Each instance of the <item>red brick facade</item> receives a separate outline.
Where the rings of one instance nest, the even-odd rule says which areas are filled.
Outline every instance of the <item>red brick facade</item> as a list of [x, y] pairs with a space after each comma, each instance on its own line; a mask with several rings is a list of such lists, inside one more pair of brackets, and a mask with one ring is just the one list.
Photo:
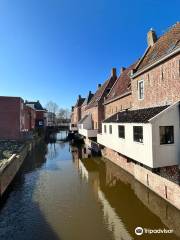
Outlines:
[[24, 108], [24, 104], [23, 100], [19, 97], [0, 97], [0, 139], [21, 139], [23, 135], [23, 132], [25, 128], [25, 119]]
[[109, 103], [105, 105], [105, 118], [107, 118], [116, 113], [117, 112], [122, 111], [120, 110], [128, 109], [132, 107], [132, 95], [130, 94], [125, 97], [118, 99]]
[[[169, 59], [157, 66], [134, 78], [131, 83], [132, 91], [132, 104], [133, 108], [139, 108], [155, 106], [160, 105], [172, 104], [172, 103], [180, 100], [180, 55], [177, 55]], [[138, 81], [141, 81], [139, 80], [144, 80], [144, 99], [142, 100], [138, 100]]]
[[29, 131], [34, 129], [35, 127], [36, 111], [32, 108], [28, 106], [25, 105], [24, 107], [25, 113], [25, 127], [26, 131]]

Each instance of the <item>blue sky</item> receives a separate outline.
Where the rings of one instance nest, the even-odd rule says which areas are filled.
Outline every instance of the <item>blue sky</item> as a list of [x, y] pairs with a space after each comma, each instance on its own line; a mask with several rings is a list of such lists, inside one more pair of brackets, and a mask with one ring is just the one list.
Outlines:
[[147, 46], [146, 39], [147, 32], [152, 26], [160, 36], [170, 26], [180, 20], [180, 2], [175, 0], [171, 1], [151, 0], [121, 1], [123, 0], [0, 0], [0, 95], [15, 96], [20, 96], [24, 99], [33, 100], [40, 100], [44, 105], [50, 100], [54, 101], [61, 107], [69, 107], [74, 104], [78, 94], [85, 96], [89, 90], [95, 91], [98, 83], [103, 83], [109, 76], [112, 67], [116, 67], [118, 72], [121, 66], [128, 66], [141, 56]]

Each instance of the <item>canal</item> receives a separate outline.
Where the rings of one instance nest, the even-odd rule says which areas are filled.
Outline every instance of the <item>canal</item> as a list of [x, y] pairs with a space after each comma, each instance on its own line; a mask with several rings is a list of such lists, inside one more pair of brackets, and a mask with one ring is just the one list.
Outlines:
[[[108, 160], [98, 157], [93, 157], [88, 149], [84, 147], [79, 148], [71, 146], [66, 142], [57, 141], [56, 143], [42, 144], [35, 148], [25, 161], [20, 171], [5, 195], [1, 201], [0, 210], [0, 240], [52, 240], [56, 239], [69, 240], [122, 240], [139, 239], [164, 240], [169, 239], [173, 240], [180, 239], [180, 212], [141, 184], [133, 179], [133, 177]], [[138, 236], [133, 232], [137, 226], [152, 229], [172, 229], [175, 233], [161, 234], [145, 234]]]

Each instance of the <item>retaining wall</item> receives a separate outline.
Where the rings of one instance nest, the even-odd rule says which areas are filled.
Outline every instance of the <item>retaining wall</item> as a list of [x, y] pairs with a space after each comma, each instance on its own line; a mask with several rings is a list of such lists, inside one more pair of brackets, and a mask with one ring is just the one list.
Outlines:
[[110, 160], [128, 172], [134, 176], [134, 178], [149, 188], [160, 196], [167, 201], [180, 210], [180, 186], [146, 169], [145, 168], [138, 165], [133, 162], [129, 161], [128, 160], [125, 156], [121, 155], [114, 151], [108, 148], [104, 148], [102, 151], [102, 155], [106, 158]]

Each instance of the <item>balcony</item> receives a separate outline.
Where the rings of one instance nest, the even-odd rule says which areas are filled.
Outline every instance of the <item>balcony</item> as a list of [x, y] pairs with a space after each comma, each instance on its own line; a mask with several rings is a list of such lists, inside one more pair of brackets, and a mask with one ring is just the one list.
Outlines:
[[70, 124], [70, 131], [74, 131], [72, 132], [78, 131], [77, 125], [75, 124]]
[[82, 128], [79, 128], [78, 130], [79, 134], [80, 134], [85, 137], [90, 138], [97, 137], [98, 131], [99, 130], [94, 130], [90, 129], [90, 130]]

